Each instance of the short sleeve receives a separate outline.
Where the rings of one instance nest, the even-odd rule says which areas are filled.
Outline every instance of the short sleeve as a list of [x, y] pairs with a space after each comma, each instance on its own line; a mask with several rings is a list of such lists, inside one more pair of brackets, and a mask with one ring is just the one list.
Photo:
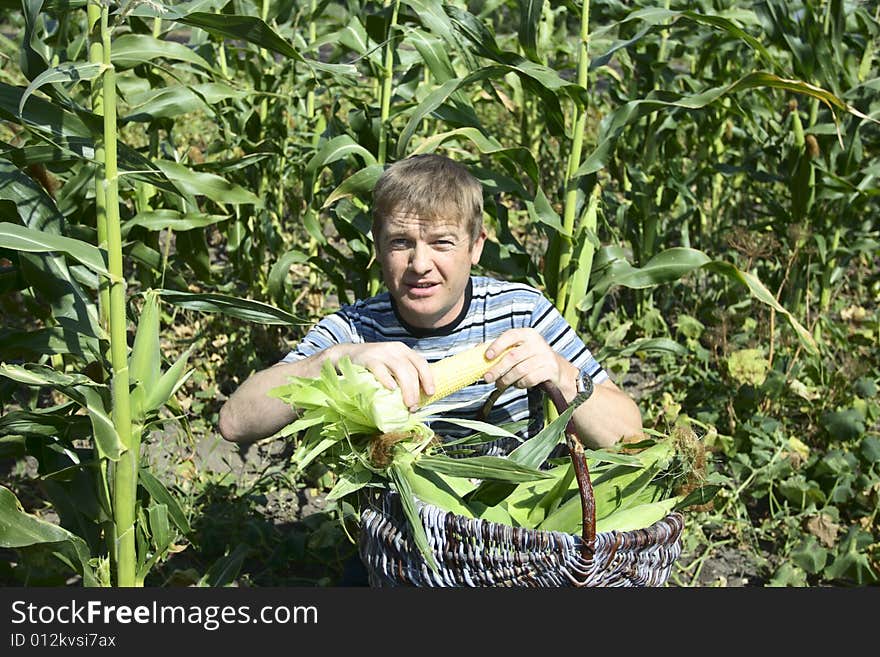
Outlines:
[[307, 333], [294, 349], [280, 361], [286, 363], [295, 362], [306, 358], [337, 344], [362, 342], [347, 314], [344, 310], [330, 315], [322, 319], [313, 327]]
[[582, 374], [589, 375], [596, 385], [609, 378], [607, 373], [596, 360], [588, 348], [575, 331], [552, 304], [540, 292], [530, 319], [530, 326], [539, 332], [554, 350], [578, 368]]

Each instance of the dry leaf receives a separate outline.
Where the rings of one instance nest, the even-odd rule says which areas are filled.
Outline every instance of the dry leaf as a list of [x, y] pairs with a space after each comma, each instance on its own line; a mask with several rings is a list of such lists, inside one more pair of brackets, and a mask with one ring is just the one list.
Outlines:
[[841, 320], [858, 322], [863, 321], [867, 315], [866, 309], [860, 306], [851, 306], [840, 311]]
[[832, 548], [836, 543], [836, 538], [840, 528], [838, 524], [833, 522], [830, 516], [823, 514], [811, 517], [806, 521], [805, 526], [806, 530], [817, 538], [825, 547]]

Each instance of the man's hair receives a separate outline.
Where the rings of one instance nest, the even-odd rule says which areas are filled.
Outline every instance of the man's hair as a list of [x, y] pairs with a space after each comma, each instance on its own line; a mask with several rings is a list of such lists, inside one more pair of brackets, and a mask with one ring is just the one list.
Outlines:
[[381, 176], [374, 187], [372, 213], [373, 217], [372, 230], [374, 238], [378, 240], [382, 226], [391, 215], [400, 210], [417, 214], [424, 221], [449, 221], [465, 225], [469, 233], [472, 245], [482, 231], [483, 192], [481, 183], [463, 166], [444, 156], [433, 154], [421, 154], [398, 161], [389, 166]]

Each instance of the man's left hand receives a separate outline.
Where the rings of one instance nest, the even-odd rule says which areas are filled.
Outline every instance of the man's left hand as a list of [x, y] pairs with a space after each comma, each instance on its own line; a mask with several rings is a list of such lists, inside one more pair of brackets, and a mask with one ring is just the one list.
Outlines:
[[568, 400], [576, 395], [576, 383], [579, 372], [576, 367], [552, 350], [542, 335], [532, 328], [509, 329], [491, 343], [485, 355], [490, 359], [509, 349], [504, 357], [484, 377], [487, 382], [494, 382], [497, 388], [503, 390], [511, 386], [525, 389], [534, 387], [548, 381], [556, 385]]

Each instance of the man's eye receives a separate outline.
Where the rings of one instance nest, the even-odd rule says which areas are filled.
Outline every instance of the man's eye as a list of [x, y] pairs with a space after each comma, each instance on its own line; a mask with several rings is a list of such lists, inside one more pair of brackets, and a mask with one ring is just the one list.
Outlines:
[[407, 240], [403, 239], [393, 239], [389, 242], [391, 247], [397, 249], [406, 248], [408, 244]]
[[455, 244], [452, 240], [439, 240], [434, 243], [436, 247], [444, 250], [454, 248]]

